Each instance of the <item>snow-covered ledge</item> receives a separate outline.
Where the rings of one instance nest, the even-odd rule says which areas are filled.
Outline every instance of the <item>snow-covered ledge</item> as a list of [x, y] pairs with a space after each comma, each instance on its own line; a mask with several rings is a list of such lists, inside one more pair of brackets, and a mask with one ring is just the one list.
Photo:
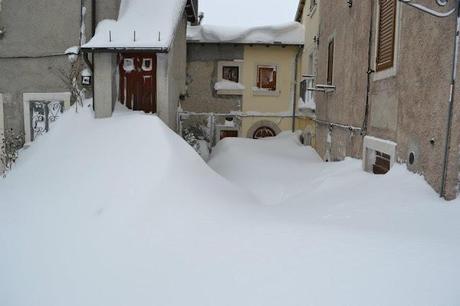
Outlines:
[[70, 109], [71, 92], [57, 92], [55, 93], [24, 93], [23, 96], [24, 130], [25, 132], [25, 144], [27, 145], [31, 143], [32, 139], [31, 130], [30, 107], [30, 101], [64, 101], [64, 110]]
[[245, 87], [243, 84], [230, 81], [226, 80], [221, 80], [223, 81], [216, 82], [214, 88], [216, 91], [218, 95], [243, 95], [244, 89], [245, 91]]
[[370, 136], [366, 136], [364, 139], [363, 148], [363, 167], [364, 171], [369, 172], [373, 172], [373, 166], [376, 161], [376, 153], [379, 152], [386, 154], [390, 156], [390, 168], [393, 166], [396, 160], [396, 148], [397, 144], [394, 142]]

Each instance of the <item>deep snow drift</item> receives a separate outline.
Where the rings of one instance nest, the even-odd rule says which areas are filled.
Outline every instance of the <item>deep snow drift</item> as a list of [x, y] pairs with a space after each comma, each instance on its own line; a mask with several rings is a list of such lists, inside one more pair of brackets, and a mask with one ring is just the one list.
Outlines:
[[297, 237], [296, 258], [286, 259], [297, 261], [301, 256], [305, 265], [298, 270], [305, 292], [305, 299], [297, 299], [298, 304], [315, 305], [459, 305], [460, 298], [460, 199], [449, 203], [442, 201], [420, 176], [410, 173], [401, 165], [397, 165], [386, 176], [376, 176], [361, 171], [361, 161], [349, 159], [338, 163], [323, 163], [313, 149], [302, 147], [294, 135], [284, 135], [275, 138], [258, 141], [247, 139], [225, 139], [215, 149], [209, 163], [216, 171], [243, 189], [251, 192], [261, 204], [269, 205], [266, 209], [275, 218], [299, 230], [292, 234]]
[[22, 153], [19, 162], [6, 179], [0, 181], [0, 306], [141, 306], [226, 305], [230, 306], [357, 305], [456, 305], [460, 299], [460, 205], [446, 204], [437, 198], [420, 177], [409, 174], [399, 166], [386, 177], [375, 177], [362, 172], [357, 161], [332, 164], [321, 163], [312, 151], [300, 146], [291, 136], [258, 142], [230, 138], [219, 145], [210, 163], [226, 180], [210, 169], [186, 143], [165, 127], [157, 117], [125, 110], [119, 107], [112, 119], [94, 120], [90, 109], [86, 108], [79, 113], [69, 112], [44, 136]]

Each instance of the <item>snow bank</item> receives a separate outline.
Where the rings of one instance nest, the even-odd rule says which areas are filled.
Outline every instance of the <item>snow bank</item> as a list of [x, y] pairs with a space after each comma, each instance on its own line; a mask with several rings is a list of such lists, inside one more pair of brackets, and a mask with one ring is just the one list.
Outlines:
[[172, 42], [176, 28], [183, 13], [186, 5], [186, 0], [121, 0], [118, 20], [104, 20], [99, 23], [96, 30], [95, 36], [86, 44], [81, 48], [146, 48], [150, 49], [169, 48]]
[[[229, 240], [228, 234], [218, 238], [223, 229], [231, 227], [232, 219], [240, 219], [238, 211], [231, 211], [250, 199], [207, 167], [201, 158], [178, 136], [164, 125], [158, 117], [129, 111], [118, 106], [114, 118], [95, 121], [91, 108], [86, 107], [77, 114], [73, 110], [66, 113], [47, 134], [42, 136], [29, 148], [23, 151], [17, 164], [4, 180], [0, 177], [0, 306], [82, 306], [203, 305], [209, 297], [202, 289], [213, 285], [220, 288], [213, 297], [226, 290], [224, 269], [219, 271], [217, 263], [224, 254], [214, 248], [225, 249], [227, 254], [231, 253], [229, 247], [218, 243], [219, 239]], [[210, 266], [217, 272], [204, 271]], [[220, 277], [221, 283], [213, 282]]]
[[77, 114], [73, 111], [66, 113], [47, 134], [41, 137], [28, 149], [22, 152], [18, 163], [6, 179], [0, 179], [0, 306], [146, 306], [157, 305], [178, 306], [227, 305], [231, 306], [364, 305], [456, 305], [460, 299], [460, 206], [458, 202], [447, 204], [439, 200], [419, 176], [409, 174], [401, 167], [395, 168], [388, 176], [376, 177], [362, 172], [358, 161], [324, 164], [312, 149], [303, 147], [289, 135], [262, 141], [227, 139], [220, 142], [210, 163], [226, 180], [210, 169], [194, 151], [155, 116], [129, 111], [118, 105], [113, 118], [95, 120], [91, 109], [86, 107]]
[[[456, 305], [460, 299], [460, 215], [460, 199], [449, 204], [439, 198], [422, 177], [408, 172], [403, 165], [396, 165], [386, 176], [377, 176], [361, 171], [361, 161], [349, 159], [343, 162], [323, 163], [314, 150], [301, 145], [295, 136], [283, 135], [279, 137], [259, 141], [255, 140], [230, 138], [221, 140], [213, 152], [209, 165], [230, 181], [253, 194], [261, 204], [266, 205], [275, 222], [289, 224], [298, 229], [291, 232], [293, 239], [297, 241], [297, 246], [282, 244], [295, 252], [296, 256], [280, 258], [288, 269], [297, 262], [304, 261], [300, 268], [287, 280], [280, 275], [280, 286], [286, 289], [286, 296], [296, 296], [296, 302], [278, 302], [282, 305]], [[300, 282], [304, 293], [299, 295], [292, 283], [293, 278]], [[287, 230], [280, 226], [280, 231]]]
[[304, 45], [305, 30], [302, 24], [295, 22], [290, 23], [273, 26], [263, 26], [248, 28], [244, 28], [221, 26], [211, 25], [189, 26], [187, 32], [187, 40], [190, 42], [213, 43], [229, 43], [278, 44]]

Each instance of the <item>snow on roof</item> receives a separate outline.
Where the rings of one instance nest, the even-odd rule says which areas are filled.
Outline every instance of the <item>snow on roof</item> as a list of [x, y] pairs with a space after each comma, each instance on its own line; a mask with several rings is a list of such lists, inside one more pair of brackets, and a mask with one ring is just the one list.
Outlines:
[[174, 37], [175, 30], [184, 10], [187, 0], [121, 0], [118, 20], [104, 20], [98, 23], [95, 35], [83, 48], [95, 49], [100, 48], [122, 48], [145, 49], [164, 49], [169, 48]]
[[254, 44], [277, 44], [300, 45], [304, 45], [305, 30], [302, 24], [295, 22], [286, 23], [286, 24], [267, 26], [262, 26], [246, 28], [242, 28], [210, 25], [188, 26], [187, 39], [189, 42], [212, 43], [231, 43]]

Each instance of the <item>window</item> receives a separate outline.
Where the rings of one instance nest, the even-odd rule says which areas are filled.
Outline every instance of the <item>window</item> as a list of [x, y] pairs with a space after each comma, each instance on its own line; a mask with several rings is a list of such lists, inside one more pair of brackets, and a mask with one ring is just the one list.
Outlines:
[[152, 59], [148, 58], [144, 58], [143, 60], [142, 69], [144, 71], [152, 71], [153, 67], [152, 66]]
[[223, 66], [222, 69], [222, 79], [237, 83], [239, 83], [239, 67], [237, 66]]
[[271, 128], [266, 126], [264, 126], [259, 128], [254, 132], [253, 137], [253, 139], [259, 139], [271, 137], [275, 137], [276, 136], [276, 132]]
[[126, 72], [131, 72], [135, 70], [134, 61], [134, 59], [132, 58], [125, 58], [123, 61], [123, 68], [125, 71]]
[[238, 130], [220, 130], [220, 140], [227, 138], [234, 138], [238, 137]]
[[235, 60], [233, 61], [226, 61], [218, 62], [217, 82], [215, 84], [214, 88], [218, 95], [243, 95], [245, 87], [242, 83], [243, 82], [242, 78], [243, 74], [242, 70], [243, 66], [243, 60]]
[[277, 70], [276, 66], [272, 65], [260, 65], [262, 66], [257, 66], [257, 87], [261, 89], [272, 91], [276, 91], [277, 81]]
[[335, 43], [333, 38], [329, 43], [328, 48], [328, 57], [327, 76], [327, 83], [328, 85], [332, 85], [333, 83], [333, 74], [334, 56], [334, 50], [335, 46], [334, 45]]
[[309, 7], [310, 14], [313, 12], [317, 5], [317, 0], [310, 0], [310, 9]]
[[313, 70], [314, 64], [314, 52], [311, 52], [308, 57], [308, 61], [307, 74], [311, 76], [314, 74], [314, 68]]
[[377, 44], [376, 67], [376, 71], [381, 71], [390, 68], [394, 67], [395, 51], [396, 23], [397, 0], [379, 0], [378, 29]]
[[23, 96], [24, 121], [25, 143], [29, 144], [41, 135], [49, 131], [53, 123], [59, 119], [64, 111], [70, 107], [71, 93], [62, 92], [60, 93], [24, 93]]

